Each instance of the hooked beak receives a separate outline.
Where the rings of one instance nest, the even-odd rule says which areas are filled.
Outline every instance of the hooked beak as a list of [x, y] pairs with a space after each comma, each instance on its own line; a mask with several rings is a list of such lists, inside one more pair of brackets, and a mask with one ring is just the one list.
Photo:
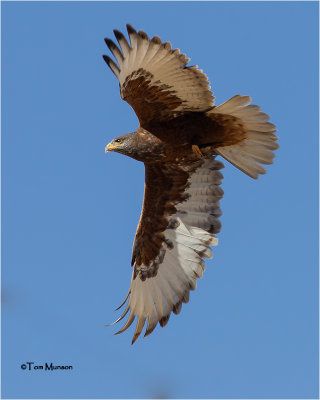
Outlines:
[[105, 148], [105, 153], [109, 152], [114, 150], [115, 148], [120, 146], [120, 144], [115, 145], [111, 143], [108, 144]]

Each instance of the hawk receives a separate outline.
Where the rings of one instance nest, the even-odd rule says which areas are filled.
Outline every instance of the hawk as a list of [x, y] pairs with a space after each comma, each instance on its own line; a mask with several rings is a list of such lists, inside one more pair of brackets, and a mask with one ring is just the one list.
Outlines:
[[197, 66], [187, 66], [189, 59], [177, 49], [172, 50], [170, 42], [163, 43], [157, 35], [150, 40], [145, 32], [136, 30], [128, 23], [127, 28], [130, 44], [121, 32], [113, 30], [120, 47], [107, 37], [105, 41], [115, 59], [102, 55], [119, 82], [121, 98], [129, 103], [136, 113], [140, 124], [137, 131], [114, 138], [105, 148], [106, 153], [112, 151], [126, 155], [144, 163], [145, 167], [145, 181], [143, 206], [134, 241], [131, 262], [133, 269], [129, 292], [119, 308], [127, 302], [124, 312], [114, 323], [119, 322], [129, 313], [126, 323], [118, 333], [127, 330], [137, 316], [137, 323], [132, 342], [136, 341], [146, 324], [145, 337], [155, 329], [158, 322], [162, 328], [167, 324], [171, 313], [178, 314], [183, 303], [188, 303], [190, 290], [195, 290], [198, 278], [202, 277], [205, 267], [204, 258], [212, 258], [212, 249], [218, 242], [216, 235], [221, 229], [220, 217], [221, 211], [219, 203], [224, 194], [220, 186], [223, 177], [220, 171], [224, 166], [216, 157], [221, 156], [253, 179], [266, 172], [262, 164], [273, 164], [274, 152], [278, 147], [275, 127], [257, 105], [251, 105], [251, 97], [238, 95], [216, 107], [207, 77]]

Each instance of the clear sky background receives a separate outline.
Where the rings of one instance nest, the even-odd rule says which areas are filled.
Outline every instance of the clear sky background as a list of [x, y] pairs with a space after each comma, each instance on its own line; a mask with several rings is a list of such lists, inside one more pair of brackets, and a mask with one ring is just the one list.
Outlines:
[[[2, 262], [2, 398], [138, 398], [166, 396], [177, 398], [318, 398], [318, 264], [317, 259], [318, 183], [318, 4], [314, 2], [131, 2], [56, 2], [12, 3], [2, 2], [2, 219], [3, 223]], [[131, 345], [134, 327], [118, 337], [112, 335], [119, 327], [103, 327], [121, 315], [113, 311], [122, 301], [128, 290], [131, 276], [131, 249], [143, 197], [144, 169], [142, 164], [118, 154], [104, 155], [104, 147], [113, 137], [136, 130], [138, 122], [133, 110], [120, 99], [117, 81], [102, 59], [101, 54], [109, 54], [102, 38], [112, 36], [114, 27], [123, 31], [127, 22], [178, 47], [208, 74], [218, 105], [237, 93], [252, 96], [254, 104], [259, 104], [277, 126], [281, 146], [267, 175], [255, 182], [225, 161], [222, 230], [213, 260], [208, 261], [204, 277], [179, 316], [172, 316], [165, 329], [158, 327], [152, 335]], [[41, 366], [46, 362], [74, 366], [72, 371], [23, 371], [19, 366], [27, 360]]]

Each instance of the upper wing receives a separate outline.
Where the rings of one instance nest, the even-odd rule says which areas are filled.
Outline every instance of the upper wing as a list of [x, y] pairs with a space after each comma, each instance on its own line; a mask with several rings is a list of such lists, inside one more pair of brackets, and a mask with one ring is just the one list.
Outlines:
[[179, 49], [171, 50], [170, 42], [162, 43], [159, 37], [154, 37], [150, 40], [144, 31], [136, 32], [131, 26], [127, 25], [131, 48], [121, 31], [113, 30], [119, 43], [121, 51], [111, 39], [104, 39], [117, 61], [118, 65], [110, 58], [104, 54], [103, 58], [119, 80], [121, 97], [131, 105], [139, 118], [140, 125], [145, 127], [148, 122], [154, 120], [166, 120], [185, 112], [196, 111], [206, 111], [213, 107], [213, 96], [206, 75], [196, 66], [185, 67], [190, 60], [184, 54], [180, 54]]
[[129, 298], [125, 311], [116, 322], [120, 321], [130, 311], [127, 322], [118, 333], [122, 332], [128, 328], [137, 316], [137, 324], [133, 339], [133, 343], [137, 339], [148, 319], [145, 336], [150, 334], [159, 322], [161, 326], [165, 326], [172, 310], [177, 315], [180, 311], [182, 302], [189, 302], [189, 291], [196, 289], [196, 279], [201, 278], [205, 267], [203, 259], [212, 257], [212, 249], [208, 246], [217, 244], [217, 238], [213, 235], [220, 231], [221, 224], [217, 218], [222, 214], [218, 203], [224, 194], [220, 187], [222, 176], [218, 169], [223, 168], [223, 164], [211, 157], [193, 161], [183, 166], [172, 165], [152, 166], [146, 165], [146, 174], [145, 189], [142, 213], [134, 242], [132, 263], [134, 267], [130, 288], [124, 303]]

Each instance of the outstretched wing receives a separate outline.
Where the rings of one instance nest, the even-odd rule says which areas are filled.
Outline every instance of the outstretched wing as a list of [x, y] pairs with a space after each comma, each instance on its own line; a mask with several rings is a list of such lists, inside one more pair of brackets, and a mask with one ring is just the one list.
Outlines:
[[119, 80], [121, 97], [131, 105], [139, 118], [140, 125], [146, 128], [148, 122], [167, 120], [186, 112], [197, 111], [206, 111], [213, 106], [213, 97], [207, 77], [197, 66], [185, 67], [190, 60], [178, 49], [172, 50], [170, 42], [162, 43], [159, 37], [148, 38], [147, 34], [142, 31], [136, 32], [129, 24], [127, 26], [131, 47], [121, 32], [114, 30], [115, 35], [119, 43], [121, 51], [111, 39], [105, 39], [108, 46], [117, 61], [118, 65], [110, 58], [104, 54], [103, 58]]
[[128, 300], [124, 313], [116, 322], [120, 321], [129, 313], [128, 320], [118, 334], [129, 328], [137, 315], [137, 323], [133, 343], [138, 337], [148, 319], [145, 336], [150, 334], [159, 322], [162, 327], [166, 325], [172, 311], [177, 315], [180, 311], [182, 303], [187, 303], [189, 299], [189, 291], [196, 289], [196, 279], [201, 278], [205, 267], [203, 259], [212, 257], [212, 251], [209, 245], [217, 245], [217, 238], [213, 235], [220, 231], [221, 225], [218, 218], [221, 214], [219, 202], [223, 195], [223, 190], [219, 187], [223, 175], [218, 171], [224, 167], [222, 163], [211, 157], [189, 162], [184, 165], [146, 165], [146, 172], [145, 189], [142, 213], [138, 226], [134, 243], [132, 263], [134, 267], [130, 288], [127, 296], [124, 302], [120, 307]]

